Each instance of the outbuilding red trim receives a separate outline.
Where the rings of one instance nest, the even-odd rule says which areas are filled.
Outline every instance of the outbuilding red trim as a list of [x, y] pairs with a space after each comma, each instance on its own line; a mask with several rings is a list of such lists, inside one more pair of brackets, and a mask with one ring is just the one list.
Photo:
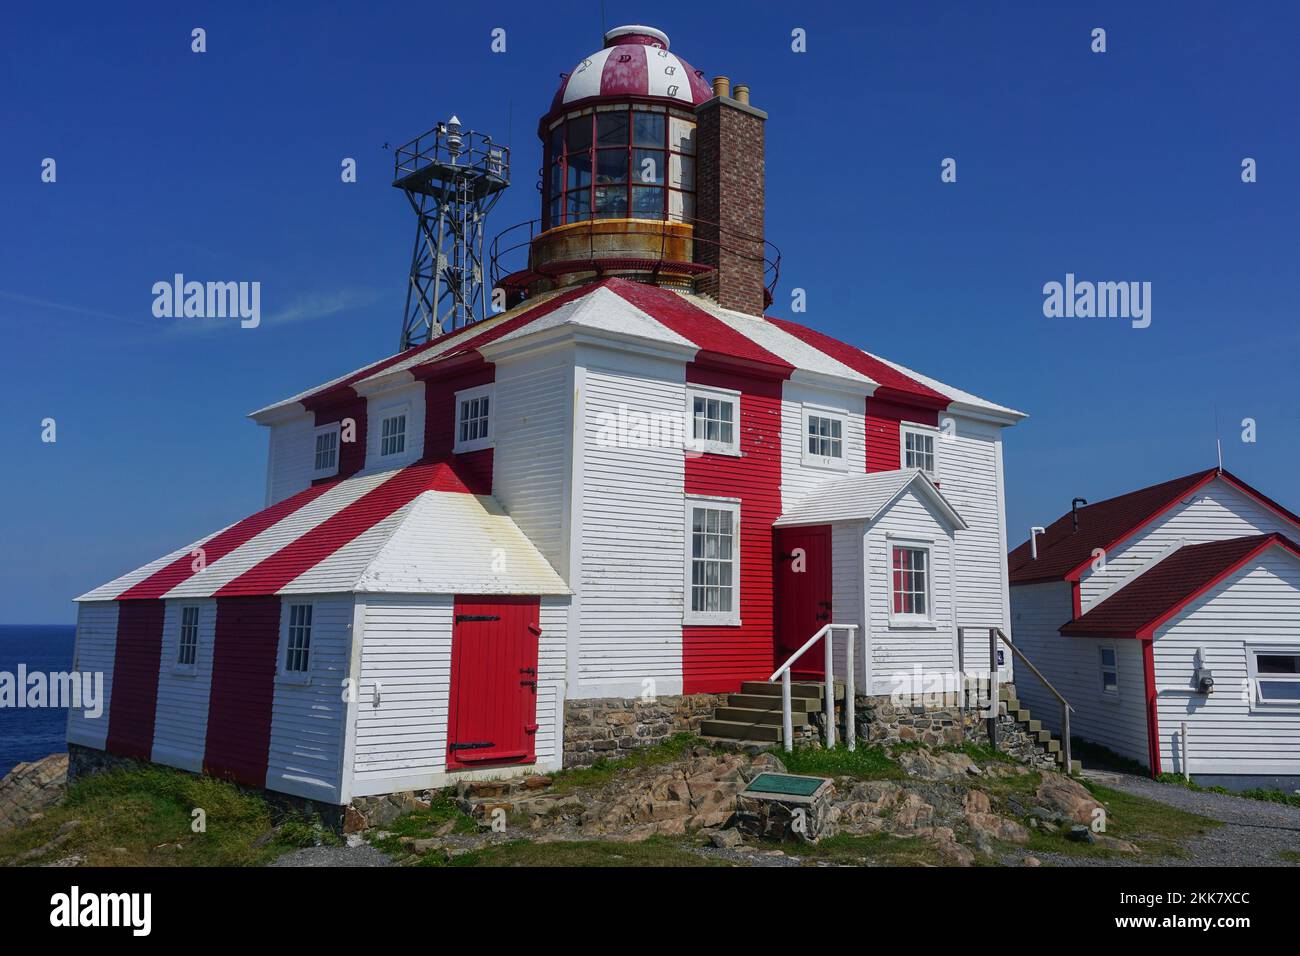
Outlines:
[[1158, 700], [1154, 664], [1154, 640], [1145, 638], [1142, 642], [1144, 681], [1146, 696], [1146, 707], [1149, 760], [1149, 770], [1153, 778], [1160, 775], [1162, 766], [1158, 717]]

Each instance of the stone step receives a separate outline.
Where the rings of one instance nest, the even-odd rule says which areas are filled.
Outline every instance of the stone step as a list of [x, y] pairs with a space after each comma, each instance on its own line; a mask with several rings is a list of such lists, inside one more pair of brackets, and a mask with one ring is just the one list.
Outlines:
[[1048, 753], [1054, 754], [1060, 751], [1061, 747], [1060, 742], [1053, 738], [1041, 744]]
[[[728, 705], [748, 709], [781, 711], [781, 698], [779, 694], [775, 696], [752, 694], [729, 694], [728, 699]], [[797, 715], [810, 712], [815, 712], [821, 709], [820, 698], [797, 697], [792, 694], [791, 703], [792, 714]]]
[[[757, 681], [746, 681], [742, 683], [741, 694], [770, 697], [781, 698], [782, 694], [782, 683], [778, 680], [777, 682]], [[792, 682], [791, 689], [791, 697], [821, 700], [823, 696], [823, 685], [819, 683], [801, 682]]]
[[1039, 720], [1031, 719], [1026, 722], [1026, 729], [1032, 734], [1043, 730], [1042, 722]]
[[[783, 716], [781, 708], [769, 709], [759, 709], [727, 706], [718, 708], [715, 715], [716, 720], [733, 721], [739, 723], [781, 725]], [[808, 725], [807, 713], [792, 708], [792, 723], [796, 728]]]
[[1050, 740], [1054, 739], [1050, 731], [1039, 728], [1041, 729], [1031, 732], [1031, 735], [1038, 744], [1044, 744]]
[[1014, 709], [1010, 711], [1014, 719], [1020, 723], [1025, 723], [1029, 721], [1032, 715], [1029, 710], [1021, 708], [1022, 709]]
[[782, 731], [780, 724], [766, 724], [746, 723], [727, 720], [715, 719], [702, 721], [700, 731], [702, 736], [767, 741], [776, 742], [780, 740]]

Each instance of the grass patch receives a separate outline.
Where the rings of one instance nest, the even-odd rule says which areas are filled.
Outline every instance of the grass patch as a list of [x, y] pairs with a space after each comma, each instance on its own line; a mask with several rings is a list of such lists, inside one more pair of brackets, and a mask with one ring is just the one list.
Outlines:
[[[1217, 821], [1178, 809], [1156, 801], [1085, 782], [1085, 786], [1107, 810], [1105, 835], [1132, 843], [1140, 848], [1144, 857], [1152, 856], [1181, 858], [1187, 855], [1185, 842], [1220, 825]], [[1142, 859], [1118, 852], [1101, 844], [1091, 844], [1072, 841], [1066, 837], [1068, 825], [1055, 834], [1033, 828], [1027, 849], [1031, 851], [1060, 853], [1078, 857]]]
[[963, 753], [972, 759], [976, 764], [985, 764], [993, 762], [1020, 765], [1022, 762], [1001, 751], [997, 750], [990, 746], [978, 744], [971, 741], [967, 741], [960, 745], [952, 745], [939, 748], [940, 751], [947, 752]]
[[830, 749], [798, 748], [790, 752], [780, 752], [776, 754], [790, 773], [826, 777], [849, 777], [862, 780], [896, 779], [905, 776], [901, 766], [880, 746], [861, 746], [852, 752], [840, 745]]
[[[0, 835], [0, 865], [41, 864], [78, 854], [90, 866], [260, 866], [291, 849], [339, 840], [313, 816], [282, 813], [259, 796], [243, 792], [231, 783], [157, 766], [142, 766], [89, 777], [70, 786], [64, 802], [48, 810], [42, 820]], [[24, 860], [25, 854], [49, 844], [66, 825], [79, 821], [57, 845]], [[204, 810], [207, 832], [195, 833], [192, 828], [194, 809]]]
[[690, 733], [679, 733], [655, 746], [629, 751], [625, 755], [614, 758], [601, 758], [590, 766], [559, 771], [551, 775], [553, 781], [549, 792], [563, 793], [582, 788], [598, 788], [610, 783], [619, 772], [667, 763], [680, 759], [694, 747], [708, 744], [700, 738]]
[[1196, 783], [1195, 779], [1188, 780], [1179, 774], [1163, 773], [1156, 778], [1159, 782], [1181, 786], [1192, 791], [1236, 796], [1259, 801], [1275, 803], [1300, 808], [1300, 794], [1256, 788], [1239, 791], [1233, 791], [1220, 786], [1205, 787]]
[[431, 838], [450, 823], [452, 828], [447, 832], [465, 834], [477, 832], [479, 828], [474, 820], [457, 806], [450, 790], [442, 790], [431, 796], [429, 808], [410, 812], [371, 832], [385, 833], [384, 837], [368, 836], [369, 842], [377, 848], [392, 855], [403, 855], [407, 852], [402, 845], [404, 840]]
[[459, 856], [446, 863], [426, 858], [426, 864], [462, 867], [693, 867], [724, 866], [728, 864], [691, 851], [678, 842], [657, 836], [641, 842], [627, 843], [604, 841], [575, 841], [538, 844], [523, 840], [500, 843]]
[[788, 855], [806, 860], [831, 862], [848, 865], [909, 866], [943, 865], [942, 858], [933, 844], [919, 837], [903, 837], [885, 833], [858, 835], [844, 833], [822, 839], [816, 844], [795, 844], [782, 847]]
[[1284, 850], [1277, 853], [1277, 858], [1291, 863], [1300, 864], [1300, 850]]

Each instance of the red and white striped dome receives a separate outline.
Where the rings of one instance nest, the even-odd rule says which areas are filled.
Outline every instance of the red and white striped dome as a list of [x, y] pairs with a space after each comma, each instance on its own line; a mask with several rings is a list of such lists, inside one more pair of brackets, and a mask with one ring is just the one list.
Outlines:
[[604, 35], [604, 48], [584, 59], [564, 78], [552, 104], [552, 112], [591, 100], [616, 100], [636, 97], [660, 99], [690, 108], [711, 98], [714, 92], [702, 73], [669, 51], [669, 39], [662, 31], [641, 25], [629, 25], [612, 29]]

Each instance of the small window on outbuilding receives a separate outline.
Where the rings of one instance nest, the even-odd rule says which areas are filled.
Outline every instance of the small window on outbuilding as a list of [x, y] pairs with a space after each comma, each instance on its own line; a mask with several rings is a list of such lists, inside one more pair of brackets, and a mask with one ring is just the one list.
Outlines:
[[1116, 648], [1112, 645], [1104, 644], [1099, 647], [1100, 680], [1102, 693], [1108, 696], [1118, 696], [1119, 689], [1118, 680], [1117, 655]]

